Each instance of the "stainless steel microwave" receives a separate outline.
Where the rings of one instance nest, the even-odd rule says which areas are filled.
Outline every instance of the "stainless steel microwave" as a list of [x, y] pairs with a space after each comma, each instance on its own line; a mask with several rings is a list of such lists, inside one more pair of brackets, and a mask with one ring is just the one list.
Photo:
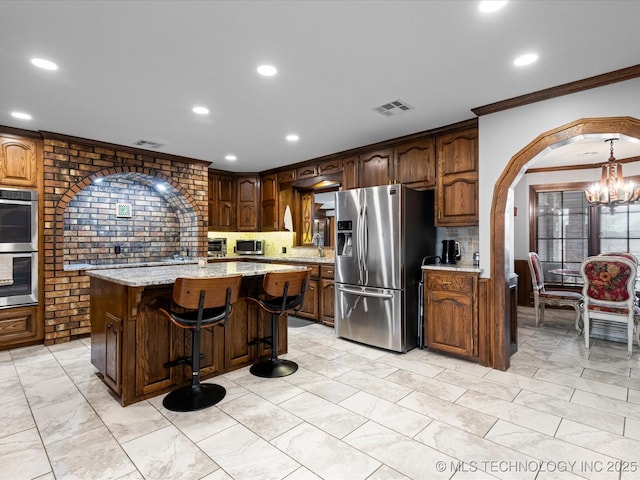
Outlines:
[[236, 240], [236, 244], [235, 251], [237, 254], [252, 255], [264, 255], [264, 242], [261, 240]]

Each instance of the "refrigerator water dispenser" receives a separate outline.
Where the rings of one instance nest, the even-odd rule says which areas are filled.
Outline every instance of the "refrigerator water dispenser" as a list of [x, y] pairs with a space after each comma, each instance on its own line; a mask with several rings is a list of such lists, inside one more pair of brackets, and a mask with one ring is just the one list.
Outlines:
[[337, 256], [345, 256], [349, 257], [352, 256], [353, 247], [353, 243], [352, 221], [338, 221], [337, 244]]

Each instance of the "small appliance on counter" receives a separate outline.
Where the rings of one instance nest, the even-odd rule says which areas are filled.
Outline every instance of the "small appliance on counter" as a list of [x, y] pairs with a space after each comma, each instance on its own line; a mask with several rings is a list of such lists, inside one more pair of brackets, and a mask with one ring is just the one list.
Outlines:
[[208, 241], [208, 257], [222, 257], [226, 256], [227, 250], [227, 242], [226, 238], [209, 238]]
[[459, 242], [452, 240], [442, 240], [442, 249], [441, 262], [444, 264], [454, 264], [461, 259], [461, 255], [460, 246]]
[[235, 253], [242, 255], [264, 255], [264, 240], [236, 240]]

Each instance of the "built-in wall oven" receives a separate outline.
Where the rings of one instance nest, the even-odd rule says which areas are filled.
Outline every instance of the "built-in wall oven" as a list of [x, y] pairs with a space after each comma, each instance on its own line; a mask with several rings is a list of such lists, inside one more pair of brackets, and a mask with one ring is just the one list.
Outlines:
[[38, 300], [38, 196], [36, 190], [0, 189], [0, 308], [36, 304]]

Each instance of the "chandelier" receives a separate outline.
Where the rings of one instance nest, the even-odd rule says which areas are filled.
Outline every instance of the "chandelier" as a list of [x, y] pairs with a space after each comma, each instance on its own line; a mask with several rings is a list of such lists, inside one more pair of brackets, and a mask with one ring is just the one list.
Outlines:
[[630, 181], [625, 182], [622, 172], [622, 165], [617, 162], [614, 156], [613, 149], [614, 151], [613, 142], [618, 139], [614, 138], [605, 140], [605, 142], [610, 142], [610, 156], [607, 163], [602, 165], [602, 174], [600, 182], [594, 184], [587, 190], [585, 190], [585, 196], [588, 203], [593, 205], [609, 207], [611, 214], [616, 206], [636, 202], [640, 197], [640, 185], [638, 188]]

